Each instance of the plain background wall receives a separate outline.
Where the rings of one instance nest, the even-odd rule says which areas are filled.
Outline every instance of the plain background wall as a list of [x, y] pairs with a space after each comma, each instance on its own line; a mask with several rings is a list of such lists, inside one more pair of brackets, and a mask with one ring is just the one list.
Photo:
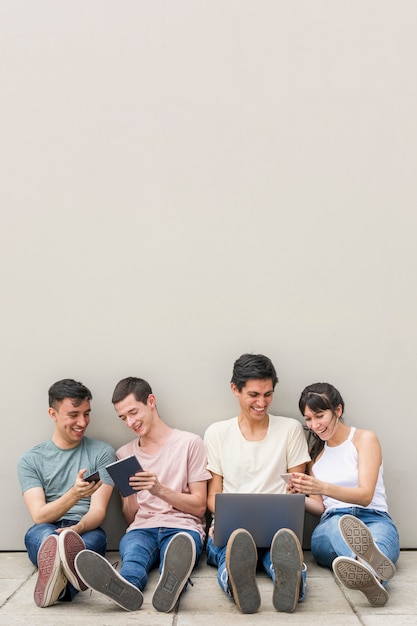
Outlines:
[[[237, 406], [228, 385], [234, 359], [244, 352], [263, 352], [274, 360], [280, 379], [271, 412], [298, 417], [297, 400], [304, 385], [324, 379], [338, 386], [346, 401], [346, 422], [377, 431], [383, 447], [390, 510], [400, 529], [402, 548], [416, 547], [415, 426], [416, 336], [416, 209], [417, 83], [415, 79], [417, 4], [413, 1], [203, 1], [3, 0], [0, 5], [1, 289], [2, 452], [0, 456], [2, 503], [0, 550], [23, 550], [23, 534], [30, 523], [16, 479], [16, 460], [23, 451], [52, 434], [52, 423], [47, 414], [47, 388], [58, 379], [71, 376], [90, 386], [95, 400], [89, 434], [120, 446], [132, 435], [119, 421], [109, 401], [116, 381], [129, 374], [148, 378], [157, 396], [160, 413], [170, 424], [202, 434], [209, 423], [236, 415]], [[115, 497], [107, 524], [113, 549], [123, 531]]]

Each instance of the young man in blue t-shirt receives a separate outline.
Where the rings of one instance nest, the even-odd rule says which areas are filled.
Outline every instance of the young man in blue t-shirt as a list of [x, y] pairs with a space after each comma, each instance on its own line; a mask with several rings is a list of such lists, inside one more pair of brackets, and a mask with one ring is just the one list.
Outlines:
[[[49, 415], [55, 424], [51, 439], [38, 444], [23, 454], [18, 461], [18, 476], [25, 503], [34, 522], [25, 535], [25, 545], [30, 559], [38, 568], [38, 577], [34, 593], [35, 603], [40, 607], [50, 606], [58, 600], [72, 600], [76, 593], [87, 588], [76, 572], [74, 560], [79, 551], [86, 548], [105, 555], [107, 540], [105, 532], [100, 526], [104, 519], [114, 484], [104, 467], [115, 460], [115, 451], [109, 444], [84, 436], [90, 420], [92, 393], [83, 384], [71, 379], [64, 379], [53, 384], [49, 390]], [[100, 480], [90, 482], [83, 479], [98, 469]]]

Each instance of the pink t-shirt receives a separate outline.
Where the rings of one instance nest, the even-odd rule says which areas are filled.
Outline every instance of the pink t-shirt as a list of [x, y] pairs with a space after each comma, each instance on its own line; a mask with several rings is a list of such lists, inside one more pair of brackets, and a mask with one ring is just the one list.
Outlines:
[[[156, 474], [160, 483], [180, 493], [190, 493], [189, 484], [195, 482], [210, 480], [211, 474], [206, 470], [207, 463], [205, 449], [201, 437], [190, 432], [174, 429], [164, 446], [154, 455], [150, 455], [141, 450], [138, 439], [133, 440], [118, 449], [116, 455], [118, 459], [134, 454], [138, 459], [144, 470], [150, 471]], [[176, 509], [147, 490], [137, 492], [136, 496], [139, 503], [139, 508], [132, 523], [128, 528], [127, 532], [136, 529], [166, 527], [193, 530], [198, 532], [204, 542], [206, 520]]]

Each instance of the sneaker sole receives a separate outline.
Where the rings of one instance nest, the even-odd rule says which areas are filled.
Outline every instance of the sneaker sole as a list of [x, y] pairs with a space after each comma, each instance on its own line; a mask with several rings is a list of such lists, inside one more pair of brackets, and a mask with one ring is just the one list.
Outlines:
[[351, 590], [361, 591], [366, 597], [370, 605], [376, 607], [383, 607], [387, 602], [389, 597], [387, 592], [378, 581], [371, 571], [365, 566], [361, 565], [358, 561], [349, 557], [337, 557], [333, 562], [332, 567], [335, 575], [341, 584]]
[[367, 526], [360, 520], [353, 516], [345, 515], [340, 518], [339, 523], [340, 532], [348, 545], [357, 556], [367, 562], [381, 579], [388, 580], [392, 578], [396, 572], [395, 566], [390, 559], [385, 556], [378, 548], [374, 542], [371, 532]]
[[106, 596], [115, 602], [122, 608], [127, 611], [133, 611], [137, 610], [142, 606], [143, 600], [143, 596], [140, 590], [122, 577], [111, 565], [104, 557], [90, 550], [85, 550], [78, 553], [75, 558], [75, 565], [77, 573], [86, 585], [96, 591]]
[[58, 545], [63, 570], [69, 582], [79, 591], [84, 591], [88, 588], [77, 574], [74, 563], [76, 555], [81, 551], [85, 549], [85, 544], [81, 537], [74, 531], [68, 529], [59, 534]]
[[61, 562], [58, 547], [58, 539], [57, 535], [49, 535], [42, 543], [39, 549], [37, 558], [38, 566], [38, 576], [34, 592], [34, 601], [38, 607], [43, 608], [54, 604], [67, 584], [67, 580], [61, 569]]
[[290, 613], [294, 611], [298, 603], [300, 589], [303, 555], [300, 544], [297, 537], [293, 531], [286, 529], [281, 529], [275, 535], [272, 541], [270, 553], [275, 575], [273, 594], [273, 606], [277, 611]]
[[177, 533], [169, 543], [166, 551], [161, 575], [152, 599], [152, 604], [157, 611], [164, 612], [169, 612], [174, 608], [183, 589], [193, 569], [195, 563], [196, 555], [195, 543], [191, 536], [185, 533]]
[[226, 566], [234, 600], [240, 611], [246, 614], [255, 613], [260, 607], [261, 599], [256, 580], [257, 554], [257, 549], [254, 541], [250, 533], [243, 529], [236, 529], [230, 536], [226, 550]]

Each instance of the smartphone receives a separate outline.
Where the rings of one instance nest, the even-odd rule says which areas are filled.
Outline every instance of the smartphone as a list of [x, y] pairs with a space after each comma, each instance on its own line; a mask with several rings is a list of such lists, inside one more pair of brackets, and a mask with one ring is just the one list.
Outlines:
[[281, 476], [288, 485], [290, 481], [292, 476], [292, 473], [283, 473], [285, 474], [281, 474]]
[[95, 471], [95, 472], [85, 477], [82, 479], [88, 482], [97, 482], [100, 480], [100, 476], [98, 471]]

